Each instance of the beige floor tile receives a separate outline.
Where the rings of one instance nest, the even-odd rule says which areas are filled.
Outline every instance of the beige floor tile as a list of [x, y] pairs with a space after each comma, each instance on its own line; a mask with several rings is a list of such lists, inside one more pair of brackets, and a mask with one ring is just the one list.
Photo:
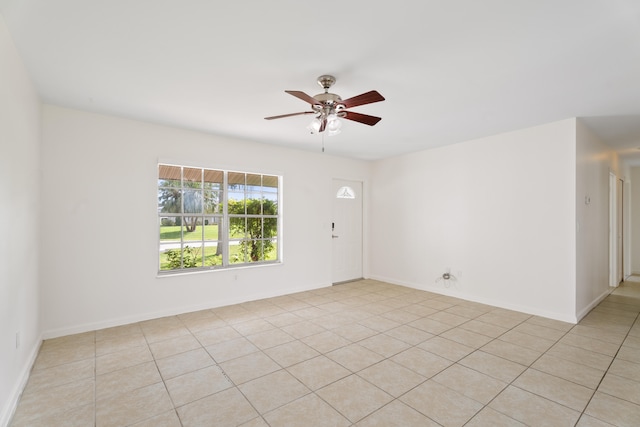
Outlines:
[[424, 317], [408, 324], [408, 325], [434, 335], [438, 335], [448, 330], [453, 328], [453, 326], [448, 324], [443, 323], [428, 317]]
[[422, 317], [422, 316], [408, 312], [403, 309], [398, 309], [392, 311], [380, 314], [383, 317], [389, 319], [398, 323], [402, 325], [418, 319]]
[[450, 366], [453, 362], [447, 359], [421, 349], [416, 347], [413, 347], [392, 357], [391, 360], [421, 375], [426, 378], [430, 378]]
[[118, 338], [119, 337], [132, 335], [137, 336], [143, 336], [143, 333], [139, 323], [134, 323], [125, 325], [108, 328], [103, 329], [95, 331], [95, 338], [96, 342], [108, 339]]
[[507, 315], [497, 313], [493, 311], [482, 315], [476, 318], [476, 320], [506, 328], [510, 329], [515, 327], [524, 321], [524, 320], [518, 318], [514, 318]]
[[557, 342], [555, 340], [547, 339], [514, 330], [510, 330], [498, 338], [498, 340], [507, 342], [541, 353], [546, 351]]
[[[602, 382], [598, 388], [599, 392], [605, 393], [621, 399], [629, 401], [638, 405], [640, 405], [640, 382], [613, 374], [609, 372], [605, 376]], [[639, 421], [640, 419], [640, 413], [639, 415]]]
[[497, 339], [482, 347], [481, 350], [512, 361], [524, 365], [528, 366], [541, 356], [542, 352], [523, 347], [518, 345]]
[[546, 326], [538, 324], [533, 321], [529, 320], [524, 322], [512, 329], [515, 331], [538, 337], [556, 341], [562, 338], [569, 330], [559, 330], [555, 328]]
[[138, 389], [134, 390], [128, 393], [120, 394], [96, 402], [96, 427], [104, 427], [129, 425], [164, 413], [174, 409], [165, 387], [161, 382]]
[[282, 406], [310, 393], [310, 390], [297, 379], [285, 370], [280, 370], [257, 379], [250, 381], [239, 386], [240, 390], [249, 401], [259, 412], [263, 414]]
[[397, 400], [395, 400], [366, 417], [355, 425], [357, 427], [439, 427], [437, 423], [416, 411], [407, 405]]
[[200, 342], [202, 346], [208, 346], [220, 343], [226, 341], [242, 337], [242, 335], [236, 331], [233, 327], [229, 326], [224, 326], [219, 328], [213, 329], [205, 329], [197, 331], [194, 331], [193, 335]]
[[401, 323], [381, 316], [377, 315], [359, 321], [358, 323], [361, 325], [380, 332], [384, 332], [391, 329], [395, 328], [401, 325]]
[[526, 366], [505, 359], [479, 350], [472, 353], [461, 360], [458, 363], [464, 366], [468, 367], [502, 381], [509, 383], [519, 376], [526, 368]]
[[175, 410], [171, 410], [161, 414], [147, 419], [135, 424], [131, 425], [131, 427], [181, 427], [180, 421]]
[[251, 420], [249, 421], [240, 425], [239, 427], [270, 427], [262, 417], [258, 417]]
[[600, 353], [596, 353], [591, 351], [568, 345], [561, 343], [557, 343], [545, 353], [559, 358], [575, 362], [581, 364], [603, 371], [607, 369], [611, 363], [612, 357]]
[[384, 391], [395, 397], [398, 397], [413, 388], [424, 382], [426, 378], [407, 368], [388, 359], [382, 361], [359, 372], [358, 375], [369, 382], [375, 385]]
[[429, 380], [410, 391], [400, 398], [400, 400], [443, 426], [462, 426], [478, 412], [484, 406], [478, 402], [464, 396], [459, 393], [431, 380]]
[[265, 354], [261, 352], [255, 352], [247, 355], [218, 364], [227, 376], [233, 381], [236, 386], [246, 382], [263, 376], [282, 368]]
[[444, 310], [444, 311], [448, 313], [455, 314], [455, 315], [464, 317], [468, 319], [474, 319], [486, 313], [492, 309], [490, 308], [475, 308], [471, 306], [461, 305], [457, 305]]
[[350, 344], [350, 341], [330, 331], [325, 331], [320, 333], [303, 338], [301, 341], [323, 354], [332, 351], [336, 349]]
[[465, 424], [465, 427], [525, 427], [525, 424], [518, 421], [490, 408], [491, 407], [486, 406], [472, 418], [469, 422]]
[[289, 342], [293, 341], [295, 338], [283, 331], [279, 329], [273, 329], [261, 332], [256, 334], [248, 335], [246, 338], [251, 341], [254, 345], [263, 350], [270, 348]]
[[616, 427], [615, 425], [607, 423], [591, 416], [583, 413], [575, 427]]
[[628, 379], [640, 382], [640, 364], [627, 361], [623, 359], [617, 358], [613, 362], [608, 372]]
[[547, 354], [543, 354], [532, 366], [535, 369], [595, 390], [604, 375], [604, 371], [593, 368]]
[[497, 397], [489, 404], [491, 408], [523, 423], [527, 425], [536, 426], [540, 425], [553, 426], [573, 426], [577, 422], [580, 412], [567, 408], [567, 407], [513, 386], [509, 386]]
[[420, 305], [422, 305], [429, 308], [437, 310], [444, 310], [449, 308], [455, 305], [455, 304], [448, 303], [434, 298], [435, 299], [430, 299], [420, 302]]
[[93, 402], [84, 406], [77, 407], [61, 412], [32, 419], [28, 419], [16, 416], [9, 426], [13, 427], [80, 427], [93, 426], [95, 417], [95, 407]]
[[349, 370], [325, 356], [320, 356], [289, 367], [286, 369], [305, 385], [312, 390], [316, 390], [351, 374]]
[[152, 361], [96, 376], [96, 400], [102, 400], [120, 394], [127, 393], [133, 390], [157, 383], [161, 382], [162, 380], [155, 363]]
[[227, 326], [227, 324], [224, 320], [213, 314], [213, 317], [192, 318], [188, 319], [182, 319], [184, 326], [188, 328], [192, 333], [220, 328], [221, 327]]
[[264, 352], [281, 366], [286, 367], [311, 359], [320, 355], [320, 353], [298, 340], [267, 349]]
[[185, 326], [181, 325], [180, 326], [170, 327], [155, 329], [143, 329], [146, 341], [150, 343], [167, 340], [173, 338], [175, 338], [186, 335], [190, 335], [192, 333]]
[[472, 348], [477, 349], [491, 341], [493, 338], [471, 331], [458, 327], [444, 332], [440, 336], [447, 339], [451, 340]]
[[147, 345], [143, 345], [135, 348], [127, 349], [97, 357], [95, 359], [96, 371], [96, 375], [100, 375], [153, 360], [153, 357]]
[[299, 316], [294, 313], [289, 312], [285, 312], [274, 316], [268, 317], [265, 320], [274, 326], [280, 328], [304, 321], [305, 319]]
[[323, 332], [326, 330], [325, 328], [307, 320], [280, 328], [288, 334], [297, 339], [300, 339], [305, 337]]
[[378, 334], [360, 341], [357, 343], [360, 345], [387, 358], [399, 353], [407, 349], [412, 346], [405, 342], [387, 335], [385, 334]]
[[600, 392], [596, 392], [586, 409], [584, 413], [600, 420], [605, 420], [610, 423], [617, 426], [634, 427], [638, 425], [638, 414], [640, 414], [640, 406], [628, 401]]
[[588, 326], [580, 325], [576, 325], [569, 333], [568, 335], [577, 335], [613, 344], [618, 347], [621, 345], [627, 335], [626, 333], [621, 333], [617, 334], [606, 331], [601, 330], [601, 329]]
[[512, 383], [515, 386], [527, 391], [578, 411], [582, 412], [587, 405], [594, 392], [594, 390], [554, 376], [532, 369], [528, 369]]
[[444, 370], [432, 378], [432, 380], [449, 388], [465, 396], [484, 404], [487, 404], [505, 388], [508, 384], [472, 369], [456, 364]]
[[27, 384], [25, 392], [29, 393], [38, 391], [46, 388], [50, 388], [69, 383], [85, 379], [93, 379], [95, 376], [95, 359], [85, 359], [79, 361], [38, 370], [34, 370], [30, 376]]
[[624, 346], [632, 347], [638, 349], [640, 349], [640, 337], [633, 336], [629, 335], [625, 339], [623, 343]]
[[77, 409], [81, 407], [85, 408], [89, 405], [93, 406], [95, 399], [94, 394], [95, 384], [95, 380], [91, 378], [47, 388], [42, 388], [36, 391], [31, 392], [27, 389], [22, 396], [18, 407], [14, 416], [14, 423], [17, 425], [24, 425], [29, 426], [38, 419], [59, 419], [59, 415]]
[[240, 337], [238, 338], [212, 345], [205, 348], [217, 363], [221, 363], [235, 358], [247, 355], [251, 353], [259, 351], [259, 349], [252, 343], [244, 337]]
[[163, 358], [202, 347], [199, 341], [194, 338], [190, 333], [189, 335], [184, 335], [174, 338], [149, 344], [149, 347], [155, 359]]
[[325, 355], [353, 372], [357, 372], [382, 360], [385, 357], [377, 353], [372, 351], [358, 344], [352, 344], [335, 350]]
[[396, 328], [386, 331], [385, 335], [391, 336], [413, 346], [417, 345], [433, 337], [434, 335], [424, 331], [418, 329], [408, 325], [403, 325]]
[[[289, 295], [167, 317], [43, 341], [11, 427], [65, 426], [110, 425], [169, 427], [197, 425], [237, 425], [248, 427], [295, 425], [362, 426], [460, 425], [481, 426], [561, 425], [587, 427], [636, 425], [640, 408], [640, 321], [633, 324], [640, 310], [639, 285], [619, 287], [576, 325], [371, 280], [363, 280]], [[324, 392], [335, 408], [318, 397]], [[579, 412], [589, 402], [584, 415]], [[338, 409], [349, 415], [351, 422]]]
[[167, 389], [175, 407], [178, 407], [226, 389], [232, 387], [233, 385], [217, 366], [211, 366], [170, 379], [165, 382]]
[[441, 311], [428, 316], [426, 317], [429, 319], [436, 320], [436, 321], [455, 327], [465, 323], [470, 320], [469, 318], [451, 313], [446, 311]]
[[355, 375], [351, 375], [333, 383], [315, 392], [319, 395], [319, 396], [352, 422], [356, 422], [360, 420], [392, 400], [393, 397], [365, 380]]
[[270, 427], [284, 427], [303, 426], [326, 427], [346, 427], [352, 425], [349, 421], [324, 401], [314, 394], [310, 394], [264, 415], [264, 416]]
[[46, 346], [43, 344], [37, 357], [33, 369], [35, 370], [48, 368], [87, 359], [95, 358], [96, 354], [94, 342], [82, 342], [78, 344], [70, 344], [65, 342], [58, 344]]
[[379, 333], [379, 332], [361, 325], [357, 323], [352, 324], [333, 329], [332, 328], [332, 332], [335, 333], [351, 342], [357, 342], [364, 339], [368, 338]]
[[124, 335], [106, 339], [96, 342], [96, 356], [101, 356], [112, 353], [130, 349], [148, 344], [143, 335], [133, 334], [135, 335]]
[[214, 365], [214, 361], [211, 357], [205, 350], [201, 348], [165, 358], [156, 360], [156, 363], [162, 376], [165, 381], [171, 378], [182, 375], [186, 373], [201, 369], [208, 366]]
[[640, 352], [636, 348], [623, 345], [620, 349], [616, 357], [625, 360], [635, 363], [640, 364]]
[[467, 330], [487, 336], [492, 338], [496, 338], [509, 330], [508, 328], [493, 324], [484, 322], [475, 319], [467, 322], [459, 326], [459, 328]]
[[452, 361], [457, 361], [471, 353], [475, 350], [474, 348], [437, 336], [424, 342], [418, 346], [423, 349], [432, 353], [448, 359]]
[[183, 427], [224, 426], [236, 426], [251, 420], [255, 418], [259, 415], [237, 388], [233, 387], [188, 404], [178, 408], [177, 411]]
[[263, 319], [254, 319], [245, 322], [233, 324], [233, 328], [241, 334], [245, 336], [248, 335], [266, 331], [271, 330], [277, 328], [273, 324]]
[[620, 346], [619, 344], [614, 344], [597, 339], [576, 334], [572, 331], [564, 336], [559, 342], [564, 344], [599, 353], [612, 357], [616, 355]]

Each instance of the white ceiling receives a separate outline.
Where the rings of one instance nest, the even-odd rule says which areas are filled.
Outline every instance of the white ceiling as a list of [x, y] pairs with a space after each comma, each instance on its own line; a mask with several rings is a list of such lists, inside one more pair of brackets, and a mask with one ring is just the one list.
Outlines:
[[44, 102], [319, 152], [323, 137], [307, 133], [308, 115], [267, 121], [263, 117], [308, 110], [308, 105], [283, 90], [300, 90], [312, 95], [322, 92], [315, 79], [322, 74], [332, 74], [338, 79], [331, 91], [345, 99], [373, 89], [378, 90], [387, 100], [351, 110], [384, 118], [374, 127], [346, 121], [340, 135], [325, 138], [326, 152], [361, 159], [377, 159], [509, 131], [572, 117], [584, 117], [588, 125], [609, 144], [640, 164], [640, 49], [640, 0], [443, 0], [385, 1], [357, 0], [315, 2], [298, 0], [0, 0], [0, 10]]

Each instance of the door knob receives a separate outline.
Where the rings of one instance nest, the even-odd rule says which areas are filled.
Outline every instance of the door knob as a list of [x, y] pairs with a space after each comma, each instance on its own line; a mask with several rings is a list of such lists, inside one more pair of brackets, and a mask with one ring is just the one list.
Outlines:
[[332, 235], [332, 239], [333, 237], [334, 239], [340, 237], [337, 235]]

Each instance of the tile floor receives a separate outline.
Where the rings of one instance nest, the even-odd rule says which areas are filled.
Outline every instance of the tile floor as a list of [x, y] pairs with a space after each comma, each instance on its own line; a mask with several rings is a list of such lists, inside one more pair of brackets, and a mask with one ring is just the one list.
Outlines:
[[44, 341], [11, 425], [18, 426], [186, 426], [386, 426], [640, 426], [640, 278], [638, 283], [626, 282], [576, 325], [370, 280], [154, 320]]

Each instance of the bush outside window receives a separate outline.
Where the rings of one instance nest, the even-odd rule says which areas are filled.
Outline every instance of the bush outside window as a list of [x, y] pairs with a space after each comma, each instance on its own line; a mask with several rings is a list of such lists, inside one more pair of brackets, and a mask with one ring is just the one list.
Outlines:
[[158, 170], [159, 269], [160, 273], [164, 273], [188, 270], [208, 270], [280, 262], [278, 245], [280, 224], [279, 202], [280, 176], [191, 167], [159, 163]]

